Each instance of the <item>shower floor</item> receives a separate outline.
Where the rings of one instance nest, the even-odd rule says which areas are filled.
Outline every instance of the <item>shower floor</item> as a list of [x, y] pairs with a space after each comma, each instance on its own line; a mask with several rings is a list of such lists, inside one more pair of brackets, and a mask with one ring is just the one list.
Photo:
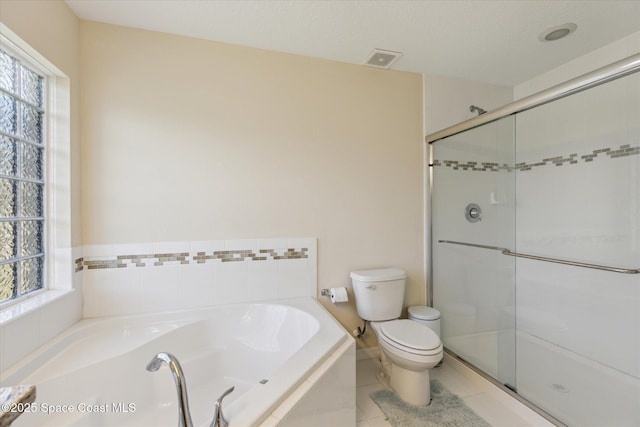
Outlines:
[[[608, 425], [631, 426], [640, 425], [640, 379], [531, 335], [518, 331], [516, 335], [516, 350], [515, 361], [512, 357], [505, 362], [518, 367], [515, 375], [518, 394], [564, 423], [571, 425]], [[445, 347], [467, 362], [496, 379], [499, 368], [499, 360], [498, 333], [494, 332], [486, 332], [478, 334], [454, 337], [445, 339]]]

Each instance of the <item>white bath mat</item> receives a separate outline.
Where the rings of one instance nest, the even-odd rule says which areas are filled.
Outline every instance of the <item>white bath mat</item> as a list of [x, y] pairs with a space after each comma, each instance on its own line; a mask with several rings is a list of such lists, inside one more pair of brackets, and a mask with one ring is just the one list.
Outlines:
[[432, 401], [429, 406], [416, 406], [403, 402], [392, 390], [384, 389], [372, 393], [371, 397], [384, 413], [389, 423], [395, 427], [492, 427], [469, 407], [468, 407], [460, 397], [450, 392], [436, 380], [431, 380], [431, 395]]

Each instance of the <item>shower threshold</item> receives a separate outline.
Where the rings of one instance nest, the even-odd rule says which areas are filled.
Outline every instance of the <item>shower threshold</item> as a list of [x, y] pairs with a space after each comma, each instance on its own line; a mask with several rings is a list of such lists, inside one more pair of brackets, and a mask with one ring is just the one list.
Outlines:
[[511, 386], [500, 383], [495, 379], [463, 358], [459, 356], [454, 352], [446, 347], [443, 349], [447, 355], [463, 365], [465, 367], [471, 370], [511, 397], [519, 402], [552, 424], [559, 427], [568, 427], [568, 426], [518, 394]]

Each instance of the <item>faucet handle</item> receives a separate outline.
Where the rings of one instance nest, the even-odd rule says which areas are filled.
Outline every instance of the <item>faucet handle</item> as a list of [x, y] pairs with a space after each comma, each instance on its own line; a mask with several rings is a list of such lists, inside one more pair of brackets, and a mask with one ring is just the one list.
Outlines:
[[217, 400], [214, 405], [214, 413], [213, 418], [209, 427], [228, 427], [229, 423], [227, 419], [224, 416], [222, 412], [222, 400], [229, 394], [234, 391], [235, 387], [236, 386], [232, 386], [232, 387], [226, 390]]

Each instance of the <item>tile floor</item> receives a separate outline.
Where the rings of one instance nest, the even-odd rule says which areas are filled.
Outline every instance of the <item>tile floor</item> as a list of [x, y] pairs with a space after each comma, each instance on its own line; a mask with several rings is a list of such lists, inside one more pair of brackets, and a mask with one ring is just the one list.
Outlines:
[[[510, 396], [455, 359], [445, 353], [445, 359], [443, 365], [432, 370], [431, 379], [438, 379], [448, 390], [462, 398], [469, 407], [494, 427], [554, 427], [551, 423]], [[383, 413], [370, 397], [371, 393], [384, 387], [376, 378], [378, 363], [377, 359], [365, 358], [357, 361], [356, 369], [356, 411], [357, 427], [372, 427], [391, 426], [386, 420]]]

